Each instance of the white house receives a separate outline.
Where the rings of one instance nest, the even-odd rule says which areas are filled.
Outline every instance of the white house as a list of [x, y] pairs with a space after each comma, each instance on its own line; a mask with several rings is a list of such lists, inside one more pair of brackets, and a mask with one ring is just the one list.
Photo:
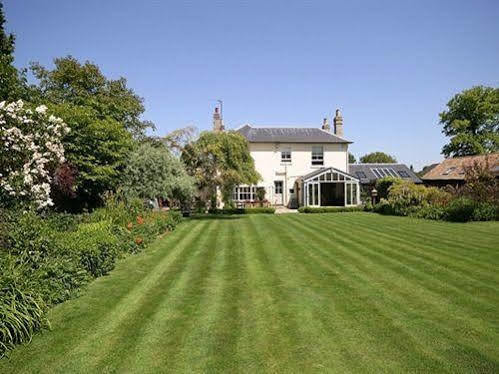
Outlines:
[[[334, 133], [332, 133], [327, 118], [323, 122], [321, 128], [303, 127], [258, 127], [247, 124], [235, 129], [248, 140], [251, 154], [255, 162], [255, 167], [263, 179], [255, 186], [239, 186], [234, 189], [234, 201], [241, 203], [255, 201], [257, 188], [264, 188], [266, 192], [266, 198], [272, 205], [297, 206], [349, 206], [358, 205], [360, 201], [359, 180], [354, 176], [349, 174], [348, 155], [348, 146], [352, 143], [343, 137], [343, 121], [340, 111], [336, 109], [336, 115], [334, 119]], [[224, 127], [220, 114], [215, 109], [214, 118], [214, 131], [223, 131]]]

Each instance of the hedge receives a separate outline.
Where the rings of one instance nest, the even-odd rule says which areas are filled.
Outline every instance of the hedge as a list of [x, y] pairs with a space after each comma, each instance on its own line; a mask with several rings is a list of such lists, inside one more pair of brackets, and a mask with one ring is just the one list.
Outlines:
[[364, 211], [364, 207], [362, 206], [354, 206], [350, 207], [301, 207], [297, 210], [301, 213], [334, 213], [351, 212], [355, 212]]
[[209, 214], [219, 215], [220, 214], [274, 214], [275, 212], [275, 208], [269, 207], [257, 207], [253, 208], [237, 208], [217, 209], [213, 209], [209, 210]]

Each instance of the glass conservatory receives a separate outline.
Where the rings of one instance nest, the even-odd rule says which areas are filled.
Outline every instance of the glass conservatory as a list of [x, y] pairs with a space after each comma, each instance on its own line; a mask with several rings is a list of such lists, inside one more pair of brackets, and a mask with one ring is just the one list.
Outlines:
[[302, 177], [302, 189], [303, 195], [299, 205], [315, 207], [340, 206], [355, 206], [360, 204], [360, 195], [359, 180], [351, 175], [332, 167], [320, 169]]

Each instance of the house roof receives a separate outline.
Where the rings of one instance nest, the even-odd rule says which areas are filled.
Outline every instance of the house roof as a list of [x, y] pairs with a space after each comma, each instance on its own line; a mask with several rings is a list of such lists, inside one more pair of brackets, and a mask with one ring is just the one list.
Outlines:
[[254, 127], [250, 125], [245, 125], [235, 130], [245, 137], [249, 142], [268, 143], [347, 143], [351, 143], [351, 142], [319, 128], [305, 127], [301, 127], [297, 128], [293, 127]]
[[[371, 184], [376, 182], [376, 180], [381, 178], [386, 175], [399, 177], [408, 180], [410, 180], [415, 183], [422, 183], [421, 179], [409, 168], [405, 164], [395, 163], [366, 163], [364, 164], [349, 164], [349, 170], [350, 174], [355, 175], [359, 179], [361, 184]], [[373, 170], [374, 169], [381, 169], [381, 171]]]
[[425, 174], [422, 178], [424, 180], [464, 180], [464, 167], [473, 165], [476, 162], [481, 163], [485, 163], [488, 158], [489, 169], [496, 175], [499, 175], [499, 153], [492, 153], [494, 154], [450, 158], [446, 159]]

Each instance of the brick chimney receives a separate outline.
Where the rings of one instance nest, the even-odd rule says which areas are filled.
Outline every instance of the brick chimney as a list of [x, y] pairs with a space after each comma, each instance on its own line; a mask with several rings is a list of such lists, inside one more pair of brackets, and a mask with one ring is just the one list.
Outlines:
[[224, 126], [223, 121], [219, 112], [219, 108], [215, 106], [215, 110], [213, 116], [213, 131], [217, 132], [224, 131], [225, 127]]
[[344, 137], [343, 122], [343, 118], [339, 109], [337, 109], [336, 112], [336, 114], [334, 118], [334, 134], [340, 137]]
[[322, 130], [329, 132], [330, 132], [331, 129], [330, 126], [329, 122], [327, 118], [325, 118], [323, 119]]

